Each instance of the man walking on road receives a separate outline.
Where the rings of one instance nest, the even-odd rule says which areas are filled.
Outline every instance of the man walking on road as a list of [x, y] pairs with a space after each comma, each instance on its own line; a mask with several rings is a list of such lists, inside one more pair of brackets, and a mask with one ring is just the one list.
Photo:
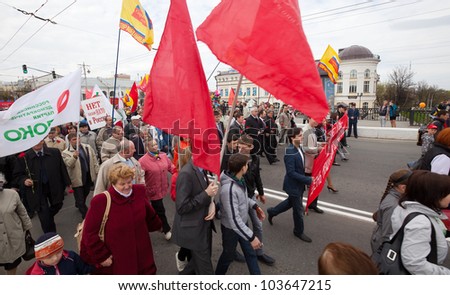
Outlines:
[[308, 243], [312, 242], [311, 238], [304, 234], [303, 209], [302, 200], [305, 189], [305, 185], [312, 185], [312, 178], [305, 175], [305, 155], [300, 145], [302, 141], [302, 129], [297, 127], [294, 128], [289, 129], [287, 135], [288, 139], [291, 144], [286, 150], [286, 153], [284, 157], [286, 172], [283, 185], [283, 190], [288, 194], [288, 198], [281, 202], [276, 207], [272, 207], [267, 210], [269, 223], [273, 226], [273, 218], [278, 215], [292, 208], [293, 212], [294, 226], [294, 235], [300, 239]]

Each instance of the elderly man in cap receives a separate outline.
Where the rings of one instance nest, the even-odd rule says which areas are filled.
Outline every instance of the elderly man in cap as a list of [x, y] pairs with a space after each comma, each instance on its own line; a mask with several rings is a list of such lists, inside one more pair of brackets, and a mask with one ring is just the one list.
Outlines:
[[136, 115], [131, 117], [131, 122], [126, 125], [124, 129], [125, 137], [130, 140], [134, 139], [133, 138], [138, 136], [140, 127], [141, 127], [141, 117], [140, 115]]

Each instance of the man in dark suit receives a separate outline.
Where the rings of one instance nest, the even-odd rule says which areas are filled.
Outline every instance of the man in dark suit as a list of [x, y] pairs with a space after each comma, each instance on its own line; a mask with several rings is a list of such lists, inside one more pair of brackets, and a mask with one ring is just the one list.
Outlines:
[[356, 103], [350, 103], [350, 108], [348, 111], [348, 115], [347, 113], [349, 120], [348, 133], [347, 137], [351, 137], [352, 131], [353, 128], [355, 138], [358, 138], [357, 127], [358, 119], [360, 115], [359, 111], [356, 107]]
[[273, 225], [273, 217], [274, 217], [292, 208], [293, 212], [294, 226], [294, 235], [304, 241], [309, 243], [313, 241], [308, 236], [304, 234], [303, 211], [302, 199], [305, 189], [305, 185], [311, 185], [312, 181], [312, 177], [305, 176], [305, 169], [304, 167], [305, 155], [300, 145], [302, 141], [302, 128], [295, 127], [288, 130], [287, 136], [290, 143], [290, 146], [286, 149], [286, 153], [284, 157], [286, 172], [283, 185], [283, 190], [288, 194], [288, 198], [281, 202], [275, 207], [268, 208], [268, 220], [271, 225]]
[[43, 232], [57, 232], [54, 217], [63, 206], [64, 192], [66, 187], [71, 184], [67, 170], [59, 150], [55, 148], [47, 148], [43, 140], [26, 152], [24, 156], [19, 158], [13, 174], [15, 179], [18, 184], [23, 184], [25, 188], [25, 194], [30, 211], [37, 211]]
[[254, 140], [254, 149], [252, 150], [252, 154], [256, 154], [260, 155], [262, 150], [261, 149], [262, 145], [261, 144], [260, 136], [263, 132], [265, 128], [265, 125], [258, 116], [258, 108], [254, 106], [251, 110], [251, 114], [247, 119], [246, 117], [245, 126], [245, 133], [251, 136]]
[[180, 274], [214, 275], [214, 272], [211, 260], [212, 232], [214, 228], [213, 220], [215, 213], [215, 206], [211, 199], [217, 194], [218, 186], [212, 182], [208, 185], [207, 177], [198, 167], [194, 166], [191, 159], [180, 171], [176, 183], [176, 210], [173, 227], [173, 239], [176, 244], [191, 251], [191, 259], [184, 269]]
[[146, 153], [145, 148], [149, 139], [149, 128], [146, 126], [142, 126], [139, 130], [139, 136], [133, 138], [132, 141], [134, 143], [135, 149], [133, 156], [136, 160], [139, 160]]
[[232, 123], [230, 127], [230, 133], [236, 134], [240, 135], [244, 133], [244, 125], [243, 125], [245, 120], [243, 114], [237, 111], [234, 117], [234, 121], [232, 121]]
[[223, 122], [221, 122], [222, 114], [219, 112], [221, 111], [214, 111], [214, 114], [216, 126], [217, 127], [220, 144], [222, 147], [223, 139], [223, 138], [225, 134], [225, 128]]

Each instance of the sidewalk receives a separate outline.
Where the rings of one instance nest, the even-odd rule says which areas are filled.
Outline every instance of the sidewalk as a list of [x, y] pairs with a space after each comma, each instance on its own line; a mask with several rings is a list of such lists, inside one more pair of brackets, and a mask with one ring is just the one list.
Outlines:
[[[386, 127], [381, 127], [379, 121], [371, 120], [358, 120], [358, 133], [359, 137], [364, 138], [391, 139], [397, 140], [401, 140], [416, 141], [417, 139], [418, 126], [409, 126], [409, 122], [401, 122], [397, 121], [397, 127], [395, 128], [390, 127], [390, 123], [389, 120], [386, 124]], [[296, 118], [295, 121], [299, 127], [304, 127], [303, 120], [302, 118]]]

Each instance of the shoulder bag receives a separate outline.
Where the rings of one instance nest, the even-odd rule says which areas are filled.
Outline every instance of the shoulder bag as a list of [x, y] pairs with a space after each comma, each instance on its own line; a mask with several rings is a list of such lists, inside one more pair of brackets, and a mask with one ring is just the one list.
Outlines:
[[[407, 215], [401, 227], [390, 241], [386, 241], [380, 245], [379, 249], [372, 255], [372, 259], [378, 267], [379, 274], [386, 275], [410, 275], [409, 271], [404, 267], [401, 258], [401, 248], [403, 240], [405, 226], [414, 218], [419, 215], [423, 215], [429, 218], [426, 214], [415, 212]], [[434, 227], [430, 219], [431, 226], [431, 250], [427, 258], [429, 262], [437, 264], [437, 250], [436, 235]]]
[[[104, 241], [104, 232], [106, 223], [108, 219], [110, 209], [111, 205], [111, 197], [108, 191], [103, 192], [106, 196], [107, 203], [106, 206], [101, 225], [100, 224], [99, 234], [98, 234], [101, 241]], [[82, 222], [77, 225], [76, 232], [74, 236], [77, 242], [78, 250], [80, 251], [82, 237], [84, 225], [84, 219]]]

